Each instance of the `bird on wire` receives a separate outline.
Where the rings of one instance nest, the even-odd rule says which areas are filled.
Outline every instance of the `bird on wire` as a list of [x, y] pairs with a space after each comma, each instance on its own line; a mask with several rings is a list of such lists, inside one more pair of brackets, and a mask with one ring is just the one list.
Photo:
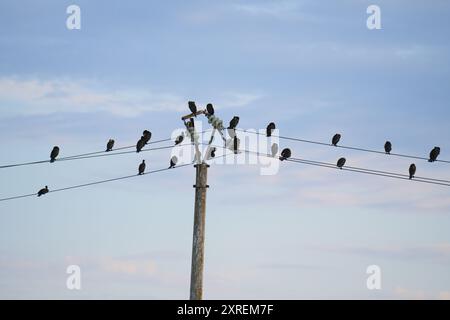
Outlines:
[[414, 176], [416, 172], [416, 166], [415, 164], [411, 164], [409, 168], [409, 179], [415, 178], [414, 177]]
[[390, 154], [390, 153], [392, 150], [392, 143], [390, 141], [386, 141], [384, 147], [384, 148], [386, 154]]
[[170, 160], [170, 164], [169, 169], [172, 168], [174, 168], [176, 165], [178, 161], [178, 160], [176, 156], [172, 156], [172, 158]]
[[277, 143], [273, 143], [271, 147], [271, 153], [272, 157], [275, 157], [277, 155], [278, 151], [278, 145]]
[[266, 130], [266, 136], [269, 137], [272, 135], [272, 131], [276, 129], [275, 123], [274, 122], [270, 122], [267, 127]]
[[184, 134], [182, 134], [178, 136], [175, 140], [175, 145], [177, 145], [183, 142], [184, 138]]
[[139, 153], [145, 145], [145, 143], [143, 139], [142, 140], [142, 136], [141, 139], [139, 139], [136, 145], [136, 152]]
[[207, 113], [207, 115], [211, 116], [214, 115], [214, 108], [212, 104], [210, 103], [208, 103], [206, 107]]
[[337, 167], [341, 169], [342, 169], [346, 162], [346, 160], [343, 156], [342, 158], [338, 159], [337, 163]]
[[145, 171], [146, 166], [145, 161], [146, 160], [142, 160], [142, 163], [139, 165], [138, 170], [138, 175], [142, 175]]
[[197, 109], [197, 107], [194, 101], [189, 101], [188, 104], [188, 106], [192, 114], [194, 114], [195, 118], [196, 117]]
[[279, 158], [280, 162], [281, 161], [285, 160], [291, 157], [291, 150], [288, 148], [286, 148], [282, 150], [281, 155]]
[[38, 198], [39, 197], [49, 192], [48, 186], [45, 186], [45, 188], [40, 189], [37, 194]]
[[440, 153], [440, 147], [434, 147], [431, 151], [429, 155], [429, 160], [427, 161], [432, 162], [436, 161], [436, 160]]
[[59, 153], [60, 149], [58, 146], [54, 146], [51, 152], [50, 157], [50, 162], [53, 163], [56, 159]]
[[107, 145], [106, 152], [112, 151], [115, 141], [113, 139], [109, 139], [109, 142], [108, 140]]
[[332, 140], [332, 144], [333, 146], [337, 146], [337, 145], [341, 138], [341, 135], [338, 133], [337, 133], [333, 136]]
[[141, 140], [143, 140], [145, 146], [150, 140], [152, 135], [152, 134], [149, 130], [144, 130], [142, 135]]

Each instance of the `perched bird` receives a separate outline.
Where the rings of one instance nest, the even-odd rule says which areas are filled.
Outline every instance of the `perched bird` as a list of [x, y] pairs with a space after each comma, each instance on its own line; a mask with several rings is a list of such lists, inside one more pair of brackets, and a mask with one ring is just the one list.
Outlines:
[[143, 140], [141, 136], [141, 139], [139, 139], [136, 145], [136, 152], [139, 153], [141, 151], [145, 144], [144, 140]]
[[170, 161], [170, 164], [169, 169], [175, 167], [178, 161], [177, 157], [175, 156], [173, 156]]
[[145, 146], [150, 140], [152, 135], [150, 131], [146, 130], [144, 130], [142, 135], [141, 140], [143, 140]]
[[108, 143], [107, 144], [106, 152], [112, 151], [115, 141], [113, 139], [109, 139]]
[[184, 139], [184, 135], [182, 134], [178, 136], [175, 141], [175, 145], [177, 145], [181, 143]]
[[282, 150], [281, 155], [279, 158], [280, 162], [281, 161], [285, 160], [291, 157], [291, 150], [288, 148], [286, 148]]
[[337, 163], [337, 167], [341, 169], [343, 169], [341, 168], [345, 165], [346, 159], [342, 157], [343, 158], [338, 159]]
[[267, 127], [266, 130], [266, 136], [269, 137], [271, 136], [272, 132], [272, 131], [276, 129], [275, 123], [271, 122], [270, 122]]
[[235, 136], [234, 135], [233, 142], [233, 151], [236, 155], [239, 151], [240, 139]]
[[45, 188], [40, 189], [37, 195], [39, 197], [49, 192], [49, 190], [47, 186], [45, 186]]
[[271, 153], [272, 157], [275, 157], [278, 152], [278, 144], [274, 143], [273, 143], [271, 147]]
[[216, 148], [214, 147], [212, 147], [208, 149], [208, 152], [206, 156], [206, 159], [209, 160], [215, 157]]
[[214, 108], [212, 104], [210, 103], [208, 103], [206, 107], [207, 111], [207, 114], [210, 115], [214, 115]]
[[231, 129], [235, 129], [237, 126], [239, 122], [239, 118], [238, 116], [234, 116], [231, 121], [230, 120], [229, 127], [227, 128]]
[[188, 106], [192, 114], [193, 112], [194, 116], [196, 116], [197, 110], [197, 109], [196, 105], [194, 101], [189, 101], [188, 104]]
[[409, 179], [412, 179], [414, 176], [416, 172], [416, 168], [415, 164], [411, 164], [409, 168]]
[[337, 146], [338, 142], [340, 141], [341, 135], [337, 133], [333, 136], [332, 140], [332, 144], [333, 146]]
[[434, 147], [431, 151], [429, 156], [429, 160], [427, 161], [432, 162], [436, 161], [436, 160], [440, 153], [440, 147]]
[[54, 146], [51, 152], [50, 157], [50, 162], [53, 163], [56, 159], [58, 155], [60, 150], [58, 146]]
[[385, 152], [386, 154], [390, 154], [390, 153], [392, 150], [392, 145], [390, 141], [386, 141], [384, 147]]
[[142, 175], [144, 173], [146, 165], [145, 162], [145, 160], [142, 160], [142, 163], [139, 165], [138, 170], [138, 175]]

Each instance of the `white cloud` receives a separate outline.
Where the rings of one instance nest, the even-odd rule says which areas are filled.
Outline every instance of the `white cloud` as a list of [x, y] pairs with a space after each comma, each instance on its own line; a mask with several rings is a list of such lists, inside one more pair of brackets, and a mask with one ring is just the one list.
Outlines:
[[[116, 89], [105, 87], [95, 81], [58, 79], [53, 80], [21, 79], [3, 76], [0, 80], [0, 106], [1, 114], [26, 115], [49, 114], [59, 112], [78, 112], [82, 113], [97, 112], [106, 112], [118, 116], [133, 117], [149, 111], [185, 111], [188, 98], [181, 95], [169, 92], [158, 92], [147, 89], [136, 88], [130, 89]], [[260, 95], [236, 92], [221, 93], [216, 100], [215, 107], [219, 109], [227, 107], [243, 107], [260, 98]]]

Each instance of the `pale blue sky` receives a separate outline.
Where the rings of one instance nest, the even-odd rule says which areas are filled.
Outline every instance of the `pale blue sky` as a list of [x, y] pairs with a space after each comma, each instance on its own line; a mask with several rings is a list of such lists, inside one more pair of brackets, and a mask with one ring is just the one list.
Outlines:
[[[187, 100], [215, 104], [218, 115], [227, 121], [234, 115], [241, 116], [240, 128], [262, 128], [274, 120], [283, 135], [326, 141], [339, 131], [345, 144], [380, 149], [388, 138], [397, 152], [427, 156], [432, 146], [441, 146], [441, 159], [450, 159], [449, 130], [450, 66], [450, 3], [446, 1], [357, 1], [153, 1], [1, 1], [0, 10], [0, 164], [46, 158], [54, 144], [61, 146], [61, 155], [102, 149], [111, 136], [118, 145], [133, 144], [143, 129], [151, 129], [154, 139], [165, 138], [181, 125], [180, 117], [187, 112]], [[386, 179], [293, 164], [284, 162], [277, 176], [260, 176], [258, 166], [211, 166], [207, 206], [205, 298], [290, 298], [450, 298], [450, 200], [447, 188]], [[188, 298], [193, 214], [194, 169], [188, 168], [66, 192], [0, 203], [0, 298]], [[0, 197], [34, 192], [45, 184], [55, 188], [135, 173], [137, 164], [145, 157], [150, 170], [167, 166], [169, 151], [67, 162], [0, 170]], [[334, 162], [343, 155], [351, 165], [405, 172], [411, 161], [294, 143], [286, 143], [297, 157]], [[65, 270], [68, 264], [81, 265], [83, 290], [76, 292], [65, 289]], [[450, 179], [448, 164], [417, 162], [419, 175]], [[366, 290], [366, 266], [377, 263], [382, 269], [382, 291]], [[66, 6], [75, 3], [81, 7], [82, 30], [69, 31], [66, 27]], [[366, 29], [366, 7], [372, 3], [381, 7], [382, 31]]]

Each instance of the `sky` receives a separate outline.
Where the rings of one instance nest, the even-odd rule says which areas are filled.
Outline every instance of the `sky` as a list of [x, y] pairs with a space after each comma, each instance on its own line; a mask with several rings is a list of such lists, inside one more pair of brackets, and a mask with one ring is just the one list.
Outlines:
[[[102, 150], [109, 138], [114, 138], [117, 146], [133, 145], [144, 129], [152, 130], [154, 140], [174, 137], [174, 130], [182, 128], [181, 116], [188, 114], [187, 101], [194, 100], [200, 108], [213, 102], [217, 115], [227, 123], [234, 115], [240, 116], [239, 128], [259, 130], [274, 120], [281, 135], [328, 142], [337, 131], [342, 134], [342, 144], [382, 150], [385, 140], [392, 141], [393, 151], [426, 157], [433, 146], [441, 146], [440, 159], [450, 159], [449, 135], [450, 61], [450, 2], [442, 0], [240, 1], [124, 1], [1, 0], [0, 13], [0, 165], [47, 159], [54, 144], [61, 147], [61, 156]], [[261, 175], [260, 165], [211, 164], [208, 178], [204, 283], [204, 299], [450, 299], [450, 200], [447, 187], [371, 176], [292, 163], [282, 162], [276, 175]], [[189, 297], [195, 170], [188, 166], [175, 170], [78, 189], [0, 203], [0, 299], [185, 299]], [[137, 173], [137, 165], [145, 158], [148, 171], [168, 167], [170, 149], [152, 152], [0, 169], [0, 198], [32, 193], [47, 185], [52, 189]], [[280, 140], [280, 148], [289, 147], [296, 157], [333, 163], [345, 155], [348, 165], [406, 173], [412, 160]], [[447, 163], [416, 160], [417, 175], [450, 180]], [[66, 26], [67, 6], [74, 4], [81, 8], [81, 30], [69, 30]], [[66, 286], [68, 265], [80, 266], [82, 290], [69, 290]], [[367, 6], [374, 4], [381, 8], [381, 30], [367, 29]], [[368, 290], [366, 268], [375, 264], [381, 269], [381, 290]]]

